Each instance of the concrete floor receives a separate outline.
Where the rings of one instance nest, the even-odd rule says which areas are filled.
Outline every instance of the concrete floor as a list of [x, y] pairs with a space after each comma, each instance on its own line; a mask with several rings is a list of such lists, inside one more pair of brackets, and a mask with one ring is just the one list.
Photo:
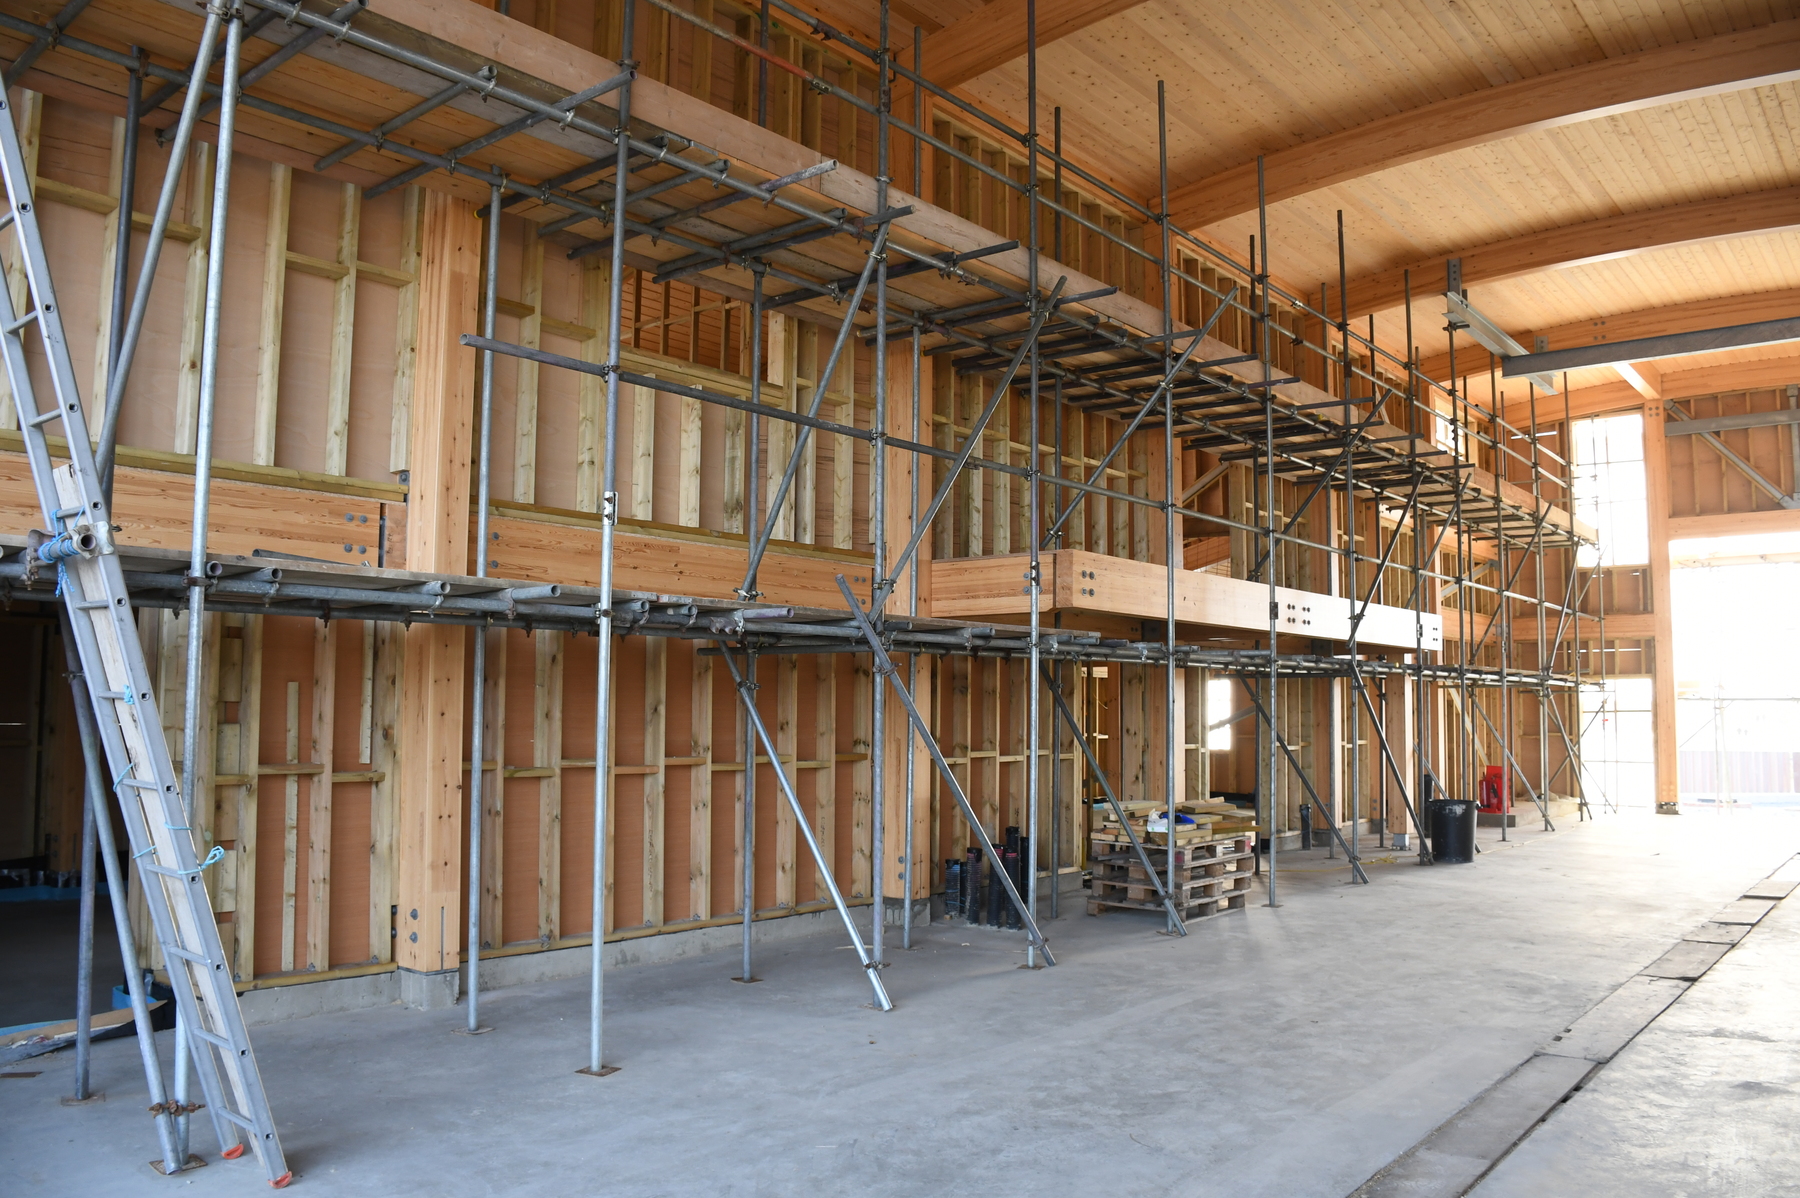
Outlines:
[[[381, 1008], [256, 1028], [255, 1040], [298, 1186], [318, 1195], [720, 1195], [1160, 1194], [1343, 1198], [1682, 936], [1800, 848], [1800, 819], [1782, 812], [1724, 815], [1612, 815], [1550, 835], [1518, 830], [1471, 866], [1419, 868], [1411, 854], [1375, 856], [1372, 886], [1352, 888], [1322, 853], [1284, 856], [1282, 904], [1198, 923], [1185, 941], [1156, 935], [1157, 919], [1117, 913], [1090, 920], [1076, 899], [1048, 929], [1060, 966], [1024, 973], [1020, 934], [937, 925], [923, 931], [913, 952], [890, 951], [894, 1013], [874, 1013], [849, 948], [828, 935], [771, 947], [759, 956], [760, 985], [738, 986], [732, 953], [615, 971], [608, 980], [608, 1060], [624, 1070], [600, 1081], [573, 1073], [585, 1060], [586, 984], [579, 980], [520, 987], [484, 997], [486, 1037], [453, 1036], [464, 1014]], [[96, 1081], [110, 1100], [75, 1110], [57, 1105], [70, 1086], [68, 1053], [39, 1060], [40, 1078], [0, 1081], [0, 1174], [18, 1194], [244, 1194], [262, 1185], [253, 1162], [219, 1162], [206, 1134], [196, 1137], [212, 1166], [167, 1182], [145, 1166], [155, 1150], [133, 1044], [96, 1046]], [[1769, 1067], [1730, 1109], [1702, 1087], [1663, 1087], [1658, 1103], [1696, 1102], [1687, 1128], [1716, 1140], [1722, 1110], [1792, 1115], [1791, 1076]], [[1496, 1190], [1557, 1144], [1553, 1119], [1491, 1177], [1483, 1194], [1662, 1193], [1607, 1186], [1616, 1173], [1565, 1187], [1556, 1159]], [[1759, 971], [1800, 972], [1793, 936], [1756, 946], [1757, 931], [1736, 953], [1745, 992]], [[1733, 1006], [1699, 1025], [1722, 1028], [1714, 1052], [1743, 1051], [1755, 1011]], [[1656, 1081], [1619, 1074], [1621, 1102]], [[1782, 1193], [1776, 1188], [1710, 1189], [1704, 1181], [1679, 1193]]]
[[[1685, 1198], [1702, 1195], [1739, 1195], [1772, 1198], [1800, 1197], [1800, 1147], [1793, 1132], [1800, 1119], [1800, 901], [1783, 901], [1741, 942], [1496, 1168], [1473, 1193], [1474, 1198], [1538, 1198], [1546, 1194], [1629, 1195], [1633, 1198]], [[1778, 876], [1800, 880], [1800, 870], [1792, 866]]]

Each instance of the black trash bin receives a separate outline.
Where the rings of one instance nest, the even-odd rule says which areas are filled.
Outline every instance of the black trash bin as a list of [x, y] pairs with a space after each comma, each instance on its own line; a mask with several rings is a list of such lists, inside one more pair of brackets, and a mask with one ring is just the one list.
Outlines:
[[1477, 806], [1474, 802], [1457, 799], [1434, 799], [1427, 803], [1426, 819], [1430, 830], [1433, 861], [1437, 863], [1470, 863], [1474, 861]]

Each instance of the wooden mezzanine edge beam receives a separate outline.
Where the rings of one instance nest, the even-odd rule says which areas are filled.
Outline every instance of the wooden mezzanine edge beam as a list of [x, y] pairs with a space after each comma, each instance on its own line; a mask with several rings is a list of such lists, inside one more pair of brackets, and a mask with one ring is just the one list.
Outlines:
[[[1062, 550], [1046, 555], [1046, 610], [1097, 613], [1159, 620], [1165, 617], [1167, 572], [1162, 566], [1078, 550]], [[1027, 609], [1023, 583], [1027, 554], [934, 561], [932, 599], [934, 615], [947, 618], [977, 618], [1019, 614]], [[1189, 571], [1176, 572], [1176, 616], [1179, 623], [1266, 635], [1269, 624], [1269, 591], [1266, 584]], [[1347, 599], [1290, 588], [1277, 588], [1282, 633], [1342, 643], [1349, 634], [1349, 605]], [[1408, 651], [1419, 644], [1415, 624], [1422, 628], [1425, 650], [1439, 649], [1443, 638], [1440, 615], [1371, 603], [1359, 629], [1359, 644]]]
[[[278, 468], [223, 464], [215, 473], [209, 546], [214, 553], [251, 556], [259, 549], [330, 563], [403, 566], [407, 511], [404, 488], [366, 481], [307, 476]], [[616, 583], [621, 589], [729, 599], [744, 575], [748, 540], [741, 535], [622, 519], [616, 539]], [[548, 583], [598, 585], [599, 516], [519, 504], [495, 504], [496, 576]], [[124, 450], [115, 478], [115, 518], [120, 546], [186, 551], [191, 523], [192, 458]], [[834, 607], [842, 605], [834, 578], [839, 571], [866, 578], [870, 554], [778, 541], [769, 550], [764, 584], [769, 602]], [[24, 454], [0, 449], [0, 528], [19, 532], [42, 523]], [[379, 553], [384, 534], [388, 553]]]

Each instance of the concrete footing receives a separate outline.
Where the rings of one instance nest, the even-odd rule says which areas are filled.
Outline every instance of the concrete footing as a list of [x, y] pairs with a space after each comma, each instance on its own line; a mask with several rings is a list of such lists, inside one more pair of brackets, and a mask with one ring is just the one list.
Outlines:
[[401, 968], [397, 970], [397, 1000], [407, 1006], [421, 1010], [438, 1010], [453, 1007], [461, 996], [461, 970], [421, 972]]

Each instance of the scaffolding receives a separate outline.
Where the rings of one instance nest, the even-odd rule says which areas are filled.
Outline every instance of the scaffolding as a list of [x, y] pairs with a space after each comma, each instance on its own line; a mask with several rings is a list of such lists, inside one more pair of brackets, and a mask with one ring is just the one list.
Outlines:
[[[1395, 796], [1429, 864], [1424, 803], [1434, 793], [1474, 798], [1477, 757], [1491, 744], [1548, 829], [1557, 778], [1578, 794], [1582, 622], [1591, 578], [1574, 556], [1592, 534], [1571, 518], [1567, 443], [1546, 444], [1533, 388], [1527, 428], [1509, 424], [1497, 391], [1486, 402], [1421, 375], [1410, 331], [1398, 355], [1349, 318], [1340, 215], [1338, 302], [1286, 293], [1273, 278], [1265, 202], [1245, 260], [1168, 221], [1167, 109], [1158, 85], [1159, 200], [1149, 204], [1122, 192], [1062, 151], [1060, 109], [1049, 148], [1038, 126], [1035, 9], [1028, 5], [1027, 122], [1019, 128], [930, 82], [917, 29], [910, 66], [893, 54], [886, 0], [873, 45], [776, 0], [763, 2], [752, 40], [664, 0], [650, 6], [755, 59], [760, 123], [766, 125], [770, 70], [875, 122], [874, 201], [860, 216], [798, 185], [839, 169], [830, 159], [775, 178], [632, 113], [636, 3], [620, 5], [618, 74], [564, 95], [500, 62], [392, 31], [354, 2], [327, 10], [285, 0], [231, 0], [211, 6], [193, 63], [178, 69], [71, 34], [80, 0], [47, 25], [0, 13], [0, 26], [35, 40], [10, 77], [51, 48], [114, 68], [132, 107], [126, 128], [177, 94], [185, 96], [139, 284], [129, 304], [122, 278], [112, 297], [117, 342], [98, 458], [110, 470], [125, 385], [182, 167], [199, 120], [217, 108], [223, 132], [239, 106], [337, 139], [321, 168], [370, 146], [414, 162], [368, 195], [444, 171], [488, 188], [483, 332], [461, 339], [480, 353], [477, 538], [487, 544], [494, 359], [504, 355], [604, 380], [598, 587], [489, 578], [483, 550], [473, 577], [208, 553], [206, 547], [216, 368], [201, 377], [192, 554], [121, 549], [134, 602], [147, 607], [561, 631], [598, 637], [589, 1073], [603, 1075], [604, 910], [615, 638], [640, 635], [701, 641], [731, 669], [747, 722], [746, 763], [761, 743], [882, 1010], [893, 1005], [883, 982], [888, 864], [900, 859], [902, 946], [911, 947], [915, 893], [914, 753], [922, 747], [1023, 920], [1030, 966], [1056, 964], [1040, 925], [1040, 875], [1051, 878], [1050, 913], [1062, 873], [1064, 733], [1129, 834], [1120, 797], [1094, 753], [1070, 673], [1113, 662], [1161, 670], [1167, 695], [1163, 761], [1169, 827], [1177, 821], [1177, 693], [1190, 667], [1237, 679], [1258, 725], [1258, 807], [1268, 904], [1277, 905], [1281, 838], [1293, 827], [1278, 793], [1297, 785], [1356, 882], [1364, 884], [1362, 792], [1381, 795], [1383, 845]], [[745, 416], [746, 571], [733, 600], [629, 591], [613, 586], [621, 384], [698, 400]], [[763, 654], [866, 654], [905, 712], [905, 838], [887, 845], [886, 702], [872, 705], [873, 916], [864, 939], [755, 705], [755, 659]], [[1026, 808], [1034, 860], [1018, 893], [918, 703], [921, 659], [953, 655], [1020, 661], [1028, 678]], [[758, 576], [810, 439], [823, 434], [868, 447], [873, 565], [863, 591], [838, 574], [843, 609], [764, 603]], [[500, 211], [555, 209], [540, 235], [585, 226], [569, 257], [610, 257], [604, 360], [590, 361], [498, 339], [495, 326]], [[984, 474], [1023, 481], [1030, 528], [1021, 567], [1024, 624], [920, 616], [919, 556], [955, 486]], [[1160, 523], [1164, 610], [1138, 638], [1066, 629], [1045, 620], [1045, 566], [1090, 498], [1132, 505]], [[748, 302], [749, 398], [632, 371], [621, 352], [624, 267], [629, 260], [661, 281], [690, 278]], [[823, 380], [855, 342], [873, 349], [874, 404], [869, 426], [824, 417], [822, 382], [805, 412], [764, 403], [763, 318], [794, 306], [835, 333]], [[896, 231], [921, 203], [893, 187], [895, 140], [911, 147], [913, 194], [924, 192], [923, 149], [1012, 195], [1023, 208], [1025, 238], [935, 251]], [[1268, 622], [1251, 648], [1184, 639], [1177, 592], [1193, 530], [1233, 540], [1249, 580], [1266, 589]], [[363, 126], [248, 91], [321, 43], [419, 102]], [[1155, 285], [1160, 328], [1131, 328], [1096, 306], [1120, 287], [1089, 288], [1055, 260], [1068, 235], [1094, 239]], [[478, 1032], [485, 641], [475, 637], [466, 1030]], [[979, 411], [947, 447], [921, 427], [920, 364], [927, 356], [987, 391]], [[1285, 708], [1295, 682], [1329, 678], [1334, 729], [1347, 722], [1349, 748], [1307, 769]], [[480, 163], [485, 150], [533, 129], [588, 157], [581, 168], [530, 181]], [[873, 100], [769, 49], [772, 13], [879, 80]], [[1304, 554], [1320, 562], [1348, 635], [1312, 639], [1283, 589]], [[409, 144], [408, 127], [435, 109], [477, 98], [489, 130], [446, 150]], [[1024, 160], [1023, 179], [925, 127], [924, 95]], [[1100, 413], [1125, 426], [1090, 473], [1066, 464], [1065, 420]], [[984, 436], [1000, 405], [1016, 393], [1029, 413], [1028, 465], [984, 456]], [[1108, 469], [1137, 437], [1161, 442], [1161, 495], [1110, 483]], [[1411, 613], [1411, 650], [1366, 653], [1358, 635], [1376, 604]], [[744, 771], [743, 981], [752, 981], [754, 769]], [[911, 359], [910, 436], [890, 427], [889, 365], [897, 347]], [[1066, 199], [1071, 177], [1151, 232], [1137, 240]], [[211, 261], [222, 263], [232, 154], [222, 132]], [[1234, 465], [1249, 469], [1236, 508], [1203, 511], [1199, 495]], [[763, 420], [791, 432], [779, 481], [764, 498]], [[47, 585], [11, 559], [0, 564], [0, 591], [40, 598]], [[1515, 755], [1522, 695], [1536, 708], [1536, 770]], [[1174, 934], [1187, 934], [1166, 883], [1130, 834]], [[910, 460], [906, 518], [889, 510], [889, 470]], [[1050, 755], [1050, 850], [1040, 837], [1042, 759]], [[1195, 450], [1217, 457], [1209, 474], [1184, 487], [1182, 463]], [[246, 70], [239, 65], [245, 37], [280, 47]], [[1239, 353], [1210, 336], [1224, 320], [1249, 333]], [[1454, 609], [1455, 648], [1427, 634]], [[1325, 511], [1323, 540], [1301, 525], [1315, 503]], [[199, 670], [189, 661], [187, 711], [195, 712]], [[217, 320], [207, 324], [205, 361], [217, 361]], [[1566, 429], [1566, 395], [1542, 400]], [[1413, 727], [1398, 743], [1387, 728], [1399, 712]], [[895, 89], [911, 90], [911, 113], [894, 110]], [[1292, 398], [1308, 376], [1323, 399]], [[222, 38], [223, 77], [207, 82]], [[1022, 278], [989, 266], [1023, 261]], [[1550, 771], [1553, 731], [1564, 760]]]

